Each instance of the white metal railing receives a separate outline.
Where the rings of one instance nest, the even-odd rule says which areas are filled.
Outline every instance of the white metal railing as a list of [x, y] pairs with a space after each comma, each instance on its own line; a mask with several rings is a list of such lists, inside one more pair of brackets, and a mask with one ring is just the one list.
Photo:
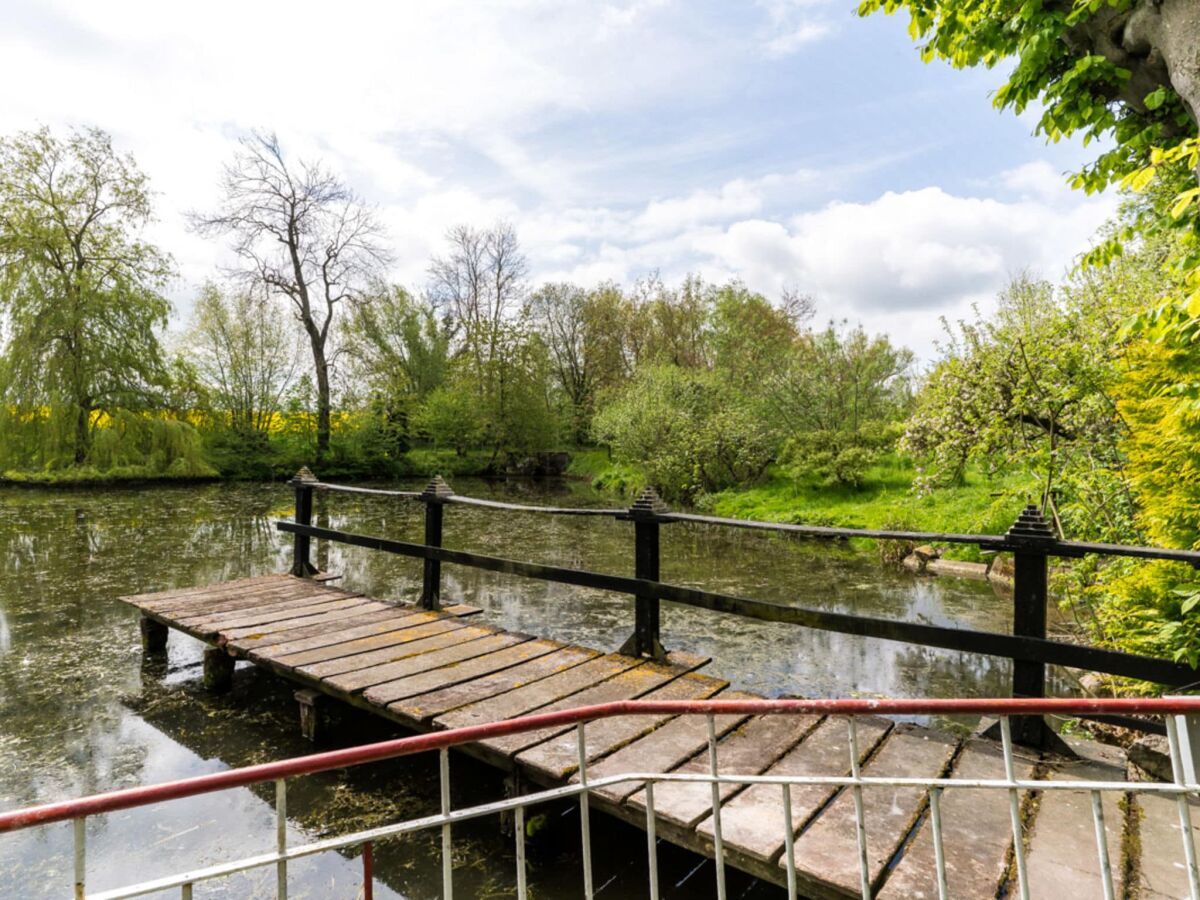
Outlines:
[[[1016, 894], [1024, 900], [1030, 897], [1019, 792], [1087, 792], [1091, 801], [1098, 866], [1106, 900], [1116, 897], [1102, 799], [1106, 792], [1164, 795], [1176, 798], [1190, 898], [1200, 900], [1200, 882], [1188, 797], [1200, 798], [1196, 759], [1200, 746], [1200, 699], [1183, 701], [1140, 701], [1186, 707], [1185, 713], [1164, 714], [1174, 779], [1170, 782], [1062, 781], [1017, 779], [1009, 716], [1000, 716], [1004, 779], [881, 777], [862, 774], [856, 715], [886, 713], [889, 701], [685, 701], [612, 704], [519, 719], [307, 757], [21, 811], [0, 814], [0, 832], [73, 820], [75, 897], [96, 900], [120, 900], [177, 888], [181, 900], [190, 900], [195, 884], [258, 868], [275, 867], [277, 899], [287, 900], [289, 862], [329, 851], [362, 849], [365, 900], [372, 898], [374, 844], [384, 839], [440, 828], [443, 896], [453, 898], [452, 831], [455, 824], [501, 813], [513, 812], [515, 820], [516, 891], [521, 900], [527, 897], [525, 810], [535, 804], [577, 797], [580, 809], [583, 893], [589, 900], [594, 896], [588, 792], [631, 782], [644, 789], [650, 898], [659, 899], [655, 784], [683, 782], [710, 784], [717, 898], [725, 899], [725, 852], [721, 821], [722, 785], [776, 785], [780, 790], [786, 883], [789, 899], [798, 897], [791, 790], [796, 785], [822, 785], [852, 792], [861, 896], [871, 898], [873, 889], [868, 854], [863, 792], [879, 787], [919, 787], [926, 792], [939, 898], [949, 898], [941, 805], [946, 790], [994, 790], [1008, 793]], [[93, 893], [86, 893], [86, 823], [88, 815], [267, 781], [275, 781], [276, 850]], [[287, 842], [287, 779], [269, 771], [298, 775], [431, 749], [439, 752], [440, 813], [295, 845]], [[452, 810], [449, 747], [490, 734], [537, 730], [551, 720], [561, 724], [574, 718], [579, 760], [579, 782], [508, 799]], [[845, 715], [839, 704], [857, 709], [846, 717], [849, 776], [766, 775], [721, 773], [716, 715], [734, 712], [780, 714], [818, 710]], [[678, 714], [707, 716], [707, 773], [628, 772], [593, 778], [588, 775], [586, 722], [601, 715], [658, 714], [668, 707]], [[1060, 703], [1062, 701], [991, 701], [1001, 707]], [[961, 701], [978, 706], [989, 701]]]

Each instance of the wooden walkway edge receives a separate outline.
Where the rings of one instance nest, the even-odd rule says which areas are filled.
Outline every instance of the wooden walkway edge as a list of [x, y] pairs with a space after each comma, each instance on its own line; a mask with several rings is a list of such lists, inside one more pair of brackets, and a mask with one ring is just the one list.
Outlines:
[[[303, 686], [418, 731], [437, 730], [622, 699], [744, 699], [756, 696], [728, 690], [728, 681], [699, 672], [709, 659], [673, 652], [664, 664], [497, 629], [481, 622], [472, 607], [452, 606], [433, 612], [376, 600], [314, 580], [278, 575], [120, 598], [141, 612], [147, 647], [161, 646], [171, 627], [207, 643], [205, 680], [219, 686], [237, 659], [247, 660]], [[842, 776], [849, 773], [846, 723], [814, 716], [720, 716], [716, 718], [722, 774]], [[823, 898], [860, 896], [853, 800], [848, 790], [799, 784], [791, 788], [790, 826], [800, 895]], [[936, 897], [926, 791], [899, 786], [864, 790], [872, 889], [881, 898]], [[1013, 876], [1007, 795], [962, 789], [946, 791], [942, 804], [950, 896], [992, 898], [1007, 890]], [[865, 776], [984, 778], [1002, 776], [1003, 765], [993, 744], [876, 718], [858, 722], [860, 763]], [[586, 729], [589, 778], [626, 771], [708, 772], [706, 720], [698, 717], [645, 716], [600, 720]], [[1086, 795], [1059, 793], [1028, 803], [1029, 865], [1039, 897], [1056, 888], [1063, 897], [1100, 896], [1096, 850], [1082, 845], [1091, 810]], [[1125, 888], [1149, 896], [1185, 896], [1187, 871], [1170, 863], [1183, 855], [1178, 840], [1147, 846], [1141, 835], [1170, 833], [1176, 805], [1125, 795], [1126, 803], [1106, 811], [1114, 869], [1137, 879]], [[774, 785], [720, 787], [723, 848], [727, 864], [778, 885], [786, 883], [785, 836], [781, 789]], [[578, 778], [578, 751], [574, 730], [550, 730], [467, 745], [461, 749], [534, 785], [553, 787]], [[656, 831], [661, 838], [711, 858], [714, 854], [711, 786], [675, 782], [655, 787]], [[1124, 778], [1124, 769], [1109, 759], [1069, 765], [1029, 758], [1021, 760], [1022, 774], [1043, 778]], [[616, 785], [591, 792], [593, 806], [645, 829], [645, 793], [636, 785]]]

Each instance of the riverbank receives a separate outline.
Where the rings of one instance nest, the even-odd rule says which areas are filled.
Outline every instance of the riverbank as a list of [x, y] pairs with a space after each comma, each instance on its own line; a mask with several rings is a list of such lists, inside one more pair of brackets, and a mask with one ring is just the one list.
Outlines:
[[[991, 478], [971, 470], [961, 485], [918, 493], [912, 489], [918, 471], [906, 459], [891, 455], [869, 470], [861, 488], [823, 485], [814, 480], [798, 481], [773, 468], [761, 483], [748, 487], [731, 489], [699, 498], [698, 506], [704, 512], [723, 517], [834, 527], [990, 534], [1005, 532], [1037, 488], [1027, 479], [1013, 475]], [[605, 450], [588, 449], [573, 458], [568, 474], [589, 479], [597, 489], [628, 497], [640, 491], [646, 481], [635, 468], [610, 461]], [[983, 560], [976, 546], [946, 547], [942, 558], [977, 562]]]

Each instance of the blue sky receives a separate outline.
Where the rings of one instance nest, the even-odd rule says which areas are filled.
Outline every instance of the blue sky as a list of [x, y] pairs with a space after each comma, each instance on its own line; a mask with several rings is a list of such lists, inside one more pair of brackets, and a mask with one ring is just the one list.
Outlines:
[[394, 277], [420, 290], [429, 256], [441, 251], [445, 228], [460, 222], [513, 221], [529, 254], [534, 279], [630, 282], [654, 269], [670, 280], [694, 270], [714, 280], [737, 277], [773, 298], [787, 285], [814, 294], [821, 317], [845, 317], [894, 336], [929, 358], [942, 315], [954, 318], [990, 301], [1009, 275], [1025, 267], [1057, 279], [1116, 205], [1116, 197], [1087, 198], [1066, 189], [1062, 176], [1094, 153], [1070, 142], [1048, 147], [1032, 134], [1035, 117], [997, 113], [989, 99], [1003, 74], [921, 64], [902, 18], [859, 19], [845, 0], [767, 0], [757, 3], [531, 0], [419, 3], [208, 3], [200, 5], [7, 0], [0, 10], [0, 77], [9, 87], [0, 101], [0, 130], [95, 123], [138, 158], [160, 195], [154, 236], [177, 257], [181, 278], [173, 291], [182, 321], [196, 286], [225, 259], [223, 248], [187, 233], [182, 213], [214, 204], [219, 167], [249, 128], [275, 129], [294, 154], [322, 157], [379, 208], [396, 252]]

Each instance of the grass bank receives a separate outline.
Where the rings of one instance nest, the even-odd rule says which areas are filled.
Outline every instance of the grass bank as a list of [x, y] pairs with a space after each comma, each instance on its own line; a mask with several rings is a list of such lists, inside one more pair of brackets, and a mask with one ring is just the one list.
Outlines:
[[[835, 527], [994, 534], [1005, 532], [1037, 487], [1026, 478], [1009, 476], [991, 478], [972, 470], [961, 485], [934, 490], [918, 495], [912, 489], [917, 473], [910, 461], [891, 455], [872, 467], [860, 488], [824, 485], [815, 480], [798, 481], [773, 468], [759, 484], [704, 496], [697, 505], [705, 512], [724, 517]], [[590, 480], [599, 489], [630, 497], [643, 487], [646, 479], [634, 467], [610, 462], [605, 450], [586, 450], [573, 460], [570, 473]], [[978, 558], [977, 547], [958, 547], [948, 555], [964, 559]]]

